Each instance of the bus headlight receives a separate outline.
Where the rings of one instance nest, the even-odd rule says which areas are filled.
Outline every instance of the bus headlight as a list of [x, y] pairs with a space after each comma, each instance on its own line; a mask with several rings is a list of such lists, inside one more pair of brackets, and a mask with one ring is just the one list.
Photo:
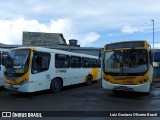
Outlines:
[[142, 83], [146, 83], [148, 81], [148, 77], [147, 79], [140, 80], [141, 85]]

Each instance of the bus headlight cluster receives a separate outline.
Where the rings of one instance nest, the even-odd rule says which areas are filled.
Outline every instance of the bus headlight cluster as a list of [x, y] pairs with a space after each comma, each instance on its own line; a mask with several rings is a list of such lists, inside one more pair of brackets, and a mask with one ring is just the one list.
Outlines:
[[145, 83], [149, 80], [148, 79], [148, 78], [141, 80], [140, 79], [140, 83]]

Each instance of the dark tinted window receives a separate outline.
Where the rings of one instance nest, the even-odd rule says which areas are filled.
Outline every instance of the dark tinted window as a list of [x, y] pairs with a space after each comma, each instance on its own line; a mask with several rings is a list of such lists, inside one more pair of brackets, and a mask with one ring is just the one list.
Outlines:
[[49, 69], [50, 60], [51, 56], [50, 53], [40, 52], [34, 52], [33, 56], [32, 65], [32, 73], [37, 73], [45, 71]]
[[1, 61], [2, 55], [0, 51], [0, 53], [0, 64], [1, 66]]
[[82, 67], [85, 68], [89, 68], [90, 66], [90, 59], [88, 58], [82, 58]]
[[100, 68], [101, 66], [101, 60], [97, 60], [97, 67]]
[[115, 43], [107, 44], [106, 46], [106, 50], [110, 49], [121, 48], [126, 48], [139, 47], [144, 47], [144, 41], [128, 41], [130, 42], [125, 42]]
[[74, 68], [81, 68], [81, 57], [73, 56], [71, 56], [71, 67]]
[[8, 52], [3, 52], [2, 55], [2, 65], [4, 66], [5, 65], [8, 54]]
[[55, 57], [55, 67], [58, 68], [68, 68], [69, 66], [69, 62], [70, 64], [69, 60], [69, 56], [67, 55], [60, 54], [56, 54]]
[[92, 68], [96, 68], [97, 66], [96, 59], [91, 59], [90, 62]]

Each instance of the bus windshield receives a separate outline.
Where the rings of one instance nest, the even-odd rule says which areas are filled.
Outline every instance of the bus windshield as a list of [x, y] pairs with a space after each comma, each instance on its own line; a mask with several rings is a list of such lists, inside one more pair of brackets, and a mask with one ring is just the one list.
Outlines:
[[147, 50], [137, 49], [128, 49], [126, 50], [116, 50], [108, 52], [105, 53], [104, 64], [104, 71], [109, 74], [122, 75], [137, 75], [142, 74], [146, 72], [148, 67], [148, 61]]
[[21, 50], [23, 49], [19, 50], [11, 50], [9, 53], [9, 55], [7, 59], [5, 74], [13, 74], [17, 75], [16, 74], [18, 75], [26, 73], [28, 70], [29, 62], [30, 50], [26, 49]]

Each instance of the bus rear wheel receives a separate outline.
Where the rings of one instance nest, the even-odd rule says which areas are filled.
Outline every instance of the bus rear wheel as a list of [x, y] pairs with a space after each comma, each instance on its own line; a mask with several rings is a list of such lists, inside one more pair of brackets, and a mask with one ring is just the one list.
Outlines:
[[90, 75], [88, 75], [86, 81], [86, 85], [88, 86], [92, 84], [93, 80], [92, 76]]
[[62, 83], [61, 80], [56, 78], [57, 79], [52, 80], [50, 87], [51, 92], [54, 93], [61, 91], [62, 87]]

